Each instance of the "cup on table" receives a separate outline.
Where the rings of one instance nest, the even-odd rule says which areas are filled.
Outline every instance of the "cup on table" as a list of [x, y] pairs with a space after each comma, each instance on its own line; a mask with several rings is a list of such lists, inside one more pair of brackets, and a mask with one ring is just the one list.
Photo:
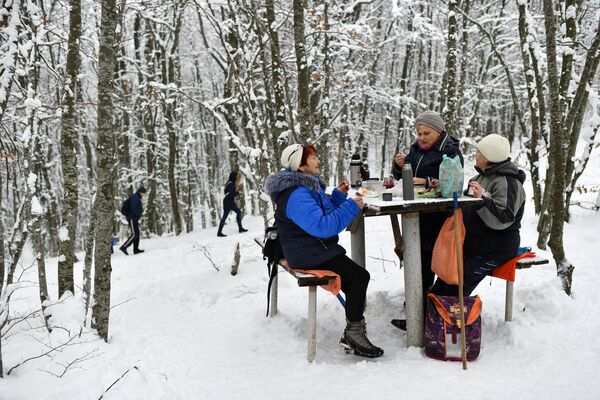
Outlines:
[[383, 183], [384, 188], [389, 189], [393, 188], [395, 186], [393, 177], [392, 176], [388, 176], [384, 178]]

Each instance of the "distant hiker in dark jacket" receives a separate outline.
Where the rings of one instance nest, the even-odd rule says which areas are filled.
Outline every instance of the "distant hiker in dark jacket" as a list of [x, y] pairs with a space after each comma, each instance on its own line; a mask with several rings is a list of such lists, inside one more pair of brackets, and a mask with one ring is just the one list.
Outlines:
[[[437, 186], [439, 178], [439, 167], [445, 155], [452, 158], [458, 156], [464, 166], [463, 156], [460, 152], [458, 140], [446, 132], [445, 124], [439, 113], [432, 111], [426, 111], [417, 116], [415, 123], [417, 134], [417, 140], [411, 145], [408, 155], [402, 154], [396, 154], [391, 172], [397, 180], [402, 178], [402, 168], [406, 162], [410, 163], [413, 171], [413, 181], [415, 185]], [[421, 251], [422, 275], [423, 292], [425, 296], [434, 282], [435, 275], [431, 269], [431, 262], [434, 245], [445, 219], [452, 213], [446, 212], [432, 212], [430, 213], [420, 213], [419, 220]], [[392, 320], [393, 324], [401, 329], [405, 329], [405, 320]]]
[[242, 216], [241, 211], [237, 206], [235, 202], [235, 197], [239, 194], [238, 190], [241, 182], [242, 174], [236, 170], [231, 172], [224, 188], [225, 196], [223, 200], [223, 215], [221, 219], [218, 231], [217, 236], [221, 237], [225, 237], [226, 235], [222, 233], [223, 228], [230, 212], [233, 211], [236, 213], [236, 219], [238, 227], [240, 233], [248, 231], [242, 225]]
[[338, 234], [350, 224], [361, 211], [363, 204], [361, 198], [347, 199], [348, 185], [345, 181], [339, 184], [330, 197], [325, 194], [325, 184], [320, 178], [320, 163], [314, 146], [310, 145], [293, 144], [284, 149], [281, 158], [281, 163], [285, 170], [268, 177], [265, 183], [265, 190], [276, 204], [275, 218], [278, 228], [280, 241], [286, 260], [291, 267], [301, 269], [319, 269], [333, 271], [341, 277], [341, 290], [346, 294], [346, 312], [347, 326], [339, 343], [355, 354], [370, 357], [378, 357], [383, 355], [383, 350], [373, 345], [366, 336], [366, 325], [363, 314], [367, 289], [370, 278], [368, 271], [357, 264], [345, 255], [345, 249], [338, 244]]
[[[470, 295], [477, 285], [498, 266], [516, 256], [520, 243], [520, 236], [519, 232], [525, 204], [525, 192], [522, 184], [525, 180], [525, 173], [516, 166], [509, 158], [510, 146], [507, 139], [497, 134], [492, 134], [485, 137], [479, 142], [476, 157], [476, 169], [479, 174], [470, 180], [465, 194], [484, 200], [480, 207], [467, 207], [463, 209], [463, 219], [466, 231], [466, 235], [463, 249], [464, 257], [464, 281], [463, 292], [465, 296]], [[458, 286], [447, 284], [438, 278], [431, 291], [439, 295], [458, 295]]]
[[128, 255], [127, 248], [133, 244], [134, 254], [138, 254], [144, 252], [144, 250], [139, 249], [139, 237], [140, 239], [139, 222], [143, 213], [143, 207], [142, 200], [147, 191], [142, 185], [132, 196], [131, 196], [124, 202], [121, 211], [126, 218], [130, 229], [130, 235], [124, 244], [119, 248], [124, 254]]

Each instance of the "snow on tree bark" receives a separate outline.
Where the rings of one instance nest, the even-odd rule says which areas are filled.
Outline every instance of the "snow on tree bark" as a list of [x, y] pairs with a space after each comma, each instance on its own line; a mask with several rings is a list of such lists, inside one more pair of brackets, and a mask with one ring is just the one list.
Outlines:
[[112, 121], [113, 113], [112, 97], [113, 93], [113, 75], [116, 56], [115, 52], [116, 42], [115, 33], [116, 25], [119, 20], [116, 0], [101, 0], [101, 17], [99, 41], [98, 74], [98, 100], [97, 145], [96, 149], [98, 170], [97, 179], [97, 197], [94, 205], [96, 218], [95, 235], [95, 268], [94, 285], [93, 328], [97, 329], [99, 336], [108, 342], [111, 287], [111, 242], [114, 213], [114, 187], [113, 180], [114, 148], [113, 140], [114, 130]]
[[81, 0], [69, 0], [69, 31], [66, 70], [67, 74], [63, 101], [61, 147], [61, 157], [63, 176], [62, 224], [68, 231], [68, 239], [59, 241], [59, 254], [63, 256], [58, 260], [58, 294], [60, 298], [67, 290], [74, 294], [73, 266], [75, 259], [75, 240], [78, 221], [78, 192], [79, 188], [78, 181], [77, 156], [79, 145], [76, 123], [75, 95], [78, 91], [78, 75], [80, 66], [79, 45], [81, 34]]

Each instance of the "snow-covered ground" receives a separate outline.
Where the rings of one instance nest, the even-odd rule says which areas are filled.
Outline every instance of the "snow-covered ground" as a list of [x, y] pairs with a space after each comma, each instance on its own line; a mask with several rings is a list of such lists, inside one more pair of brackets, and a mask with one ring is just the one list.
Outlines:
[[[366, 315], [370, 340], [385, 350], [385, 356], [372, 360], [345, 354], [337, 343], [344, 327], [344, 316], [338, 301], [327, 292], [318, 289], [317, 361], [310, 365], [306, 360], [307, 289], [302, 289], [284, 272], [279, 277], [279, 314], [273, 318], [265, 318], [267, 277], [266, 265], [253, 238], [262, 235], [262, 220], [258, 217], [245, 217], [248, 233], [237, 235], [232, 218], [225, 228], [226, 238], [216, 238], [216, 228], [175, 237], [141, 239], [146, 253], [127, 257], [120, 253], [113, 255], [112, 305], [109, 344], [104, 343], [88, 328], [81, 328], [81, 300], [78, 295], [54, 307], [53, 325], [61, 326], [48, 335], [39, 322], [16, 326], [2, 345], [5, 372], [22, 361], [42, 354], [66, 339], [68, 332], [82, 334], [56, 352], [27, 362], [0, 381], [0, 399], [98, 399], [121, 375], [126, 374], [104, 394], [104, 399], [315, 399], [330, 397], [345, 399], [404, 399], [437, 398], [502, 399], [598, 399], [600, 360], [600, 317], [600, 269], [595, 262], [599, 259], [600, 213], [574, 206], [572, 222], [565, 226], [565, 244], [569, 260], [576, 266], [572, 298], [565, 296], [558, 282], [554, 262], [517, 273], [512, 323], [504, 322], [504, 281], [488, 278], [476, 289], [483, 301], [483, 347], [479, 358], [464, 372], [459, 364], [428, 359], [419, 348], [406, 348], [406, 334], [391, 326], [390, 319], [403, 316], [403, 274], [395, 260], [390, 223], [386, 216], [366, 219], [368, 269], [371, 274]], [[15, 293], [11, 311], [35, 308], [38, 288], [30, 285]], [[534, 247], [536, 240], [536, 220], [529, 202], [522, 230], [522, 244]], [[240, 242], [242, 258], [237, 277], [229, 274], [236, 242]], [[48, 260], [50, 292], [56, 298], [56, 258]], [[37, 282], [35, 265], [22, 276], [24, 282]], [[577, 195], [580, 200], [593, 202], [598, 193]], [[349, 233], [341, 233], [341, 244], [349, 250]], [[584, 179], [589, 184], [600, 184], [599, 174]], [[202, 249], [206, 250], [220, 270], [215, 270]], [[33, 264], [30, 248], [23, 265]], [[598, 164], [587, 169], [598, 171]], [[537, 252], [551, 259], [550, 253]]]

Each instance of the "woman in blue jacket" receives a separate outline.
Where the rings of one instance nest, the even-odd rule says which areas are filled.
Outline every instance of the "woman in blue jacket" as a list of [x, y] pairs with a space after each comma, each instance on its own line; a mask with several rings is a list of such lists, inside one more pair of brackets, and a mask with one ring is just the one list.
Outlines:
[[349, 185], [345, 182], [340, 183], [329, 198], [324, 192], [325, 184], [320, 178], [320, 163], [314, 146], [310, 145], [293, 144], [284, 149], [281, 158], [281, 163], [285, 170], [268, 177], [265, 183], [265, 190], [276, 204], [275, 218], [284, 255], [289, 265], [298, 269], [319, 269], [330, 270], [340, 275], [342, 290], [346, 296], [346, 314], [347, 324], [340, 342], [342, 346], [358, 355], [369, 357], [378, 357], [383, 355], [383, 350], [373, 345], [366, 336], [366, 325], [363, 314], [367, 289], [370, 278], [368, 271], [357, 264], [345, 255], [345, 249], [338, 244], [338, 234], [353, 221], [363, 207], [361, 198], [347, 199]]

